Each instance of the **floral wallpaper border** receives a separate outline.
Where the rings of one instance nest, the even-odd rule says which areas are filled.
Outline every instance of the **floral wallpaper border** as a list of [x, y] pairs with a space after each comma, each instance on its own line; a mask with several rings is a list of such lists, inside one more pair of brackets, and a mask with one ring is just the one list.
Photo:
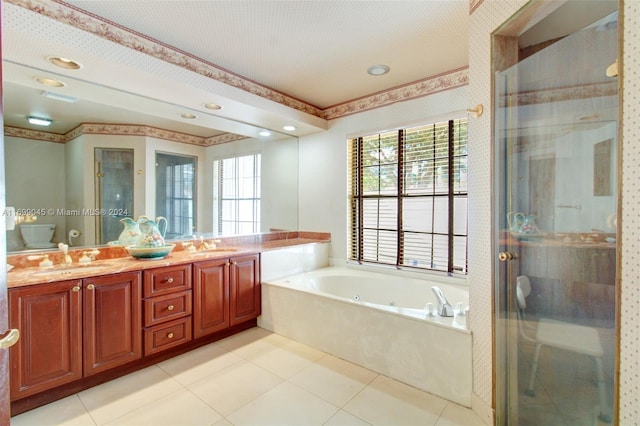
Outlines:
[[247, 138], [247, 137], [230, 133], [223, 134], [210, 137], [202, 137], [143, 125], [117, 124], [83, 123], [65, 134], [59, 134], [15, 127], [5, 126], [4, 131], [5, 136], [51, 142], [64, 144], [82, 135], [87, 134], [117, 135], [124, 136], [144, 136], [205, 147], [231, 142]]

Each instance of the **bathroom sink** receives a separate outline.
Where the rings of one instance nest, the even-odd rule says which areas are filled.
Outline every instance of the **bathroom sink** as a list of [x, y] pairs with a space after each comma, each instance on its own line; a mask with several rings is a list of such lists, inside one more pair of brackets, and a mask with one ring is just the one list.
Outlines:
[[75, 265], [67, 267], [59, 268], [46, 269], [32, 273], [32, 275], [37, 276], [52, 276], [69, 275], [74, 274], [80, 272], [85, 273], [103, 271], [103, 270], [112, 266], [111, 264], [101, 264], [99, 265]]

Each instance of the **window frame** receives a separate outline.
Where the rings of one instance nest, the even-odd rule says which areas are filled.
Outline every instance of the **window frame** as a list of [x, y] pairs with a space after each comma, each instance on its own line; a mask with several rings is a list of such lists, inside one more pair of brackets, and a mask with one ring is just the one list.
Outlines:
[[[468, 133], [466, 116], [432, 123], [348, 138], [349, 151], [348, 180], [349, 202], [349, 260], [361, 264], [381, 265], [410, 270], [443, 272], [451, 276], [466, 276], [468, 272], [468, 190], [466, 176], [468, 164]], [[417, 130], [434, 127], [433, 139], [427, 143], [434, 155], [432, 166], [432, 192], [413, 191], [406, 186], [409, 176], [406, 169], [414, 163], [405, 155], [410, 142], [406, 136]], [[384, 138], [386, 144], [391, 132], [395, 132], [395, 163], [384, 163], [381, 143], [377, 156], [380, 175], [383, 166], [393, 166], [396, 177], [395, 188], [382, 191], [382, 182], [375, 191], [368, 190], [364, 180], [367, 172], [364, 158], [366, 141]], [[408, 229], [403, 217], [407, 201], [423, 199], [434, 209], [438, 198], [446, 198], [446, 233], [436, 231], [433, 222], [429, 232]], [[441, 128], [446, 123], [446, 158], [440, 155], [440, 160], [446, 159], [446, 192], [436, 192], [436, 151], [438, 147], [435, 131]], [[404, 256], [409, 249], [415, 253], [421, 250], [420, 238], [431, 239], [430, 251], [426, 256], [431, 262], [412, 260]], [[388, 207], [395, 203], [395, 224], [390, 225], [394, 209], [386, 209], [387, 228], [377, 226], [381, 221], [380, 203], [383, 199]], [[443, 250], [435, 245], [434, 238], [446, 238], [446, 265], [436, 265], [436, 260]], [[377, 211], [366, 213], [366, 202], [377, 202]], [[462, 215], [458, 204], [460, 199], [464, 199], [464, 212]], [[436, 220], [436, 214], [432, 210], [431, 221]], [[385, 232], [389, 237], [385, 240], [380, 234]], [[462, 220], [464, 224], [462, 233], [459, 226]], [[368, 226], [374, 218], [376, 226]], [[464, 241], [463, 256], [460, 241]], [[407, 237], [413, 237], [414, 241], [407, 242]], [[371, 158], [373, 150], [366, 151]], [[381, 250], [386, 256], [380, 257]], [[458, 176], [452, 180], [448, 176]], [[424, 213], [425, 209], [417, 212]]]

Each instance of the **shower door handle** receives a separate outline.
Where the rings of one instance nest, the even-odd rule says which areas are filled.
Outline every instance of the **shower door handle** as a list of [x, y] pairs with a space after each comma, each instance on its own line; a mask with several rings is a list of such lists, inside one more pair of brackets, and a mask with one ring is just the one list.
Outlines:
[[509, 261], [511, 260], [518, 259], [518, 253], [514, 252], [500, 252], [498, 256], [498, 259], [503, 262]]

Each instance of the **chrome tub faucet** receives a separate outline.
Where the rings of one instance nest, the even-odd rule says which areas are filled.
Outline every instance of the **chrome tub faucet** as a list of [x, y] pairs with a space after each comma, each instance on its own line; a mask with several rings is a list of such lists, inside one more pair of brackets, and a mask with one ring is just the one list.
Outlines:
[[438, 307], [437, 312], [439, 316], [446, 317], [454, 317], [454, 309], [447, 300], [442, 291], [438, 286], [433, 286], [431, 287], [438, 301]]

